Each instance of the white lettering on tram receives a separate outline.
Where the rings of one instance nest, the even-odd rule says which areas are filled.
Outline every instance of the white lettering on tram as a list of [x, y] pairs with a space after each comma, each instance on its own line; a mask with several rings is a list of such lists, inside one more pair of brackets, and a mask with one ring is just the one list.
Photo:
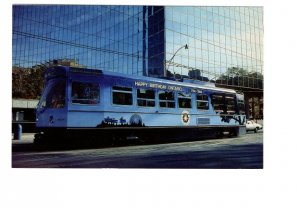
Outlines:
[[142, 82], [136, 81], [135, 84], [135, 86], [144, 87], [148, 87], [148, 83], [144, 82]]
[[183, 88], [180, 86], [167, 85], [155, 83], [150, 83], [139, 81], [135, 81], [135, 86], [142, 87], [146, 87], [158, 89], [164, 90], [177, 91], [183, 91]]
[[177, 91], [182, 91], [182, 87], [178, 86], [168, 86], [168, 90]]
[[166, 85], [151, 83], [150, 82], [150, 87], [153, 88], [162, 89], [164, 90], [168, 87]]

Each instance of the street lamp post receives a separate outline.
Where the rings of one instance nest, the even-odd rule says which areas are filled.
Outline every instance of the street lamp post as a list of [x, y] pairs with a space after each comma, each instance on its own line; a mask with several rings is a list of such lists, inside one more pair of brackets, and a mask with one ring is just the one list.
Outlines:
[[[177, 49], [177, 50], [172, 57], [168, 62], [169, 62], [168, 66], [166, 66], [167, 62], [165, 60], [165, 74], [167, 72], [171, 62], [179, 51], [180, 50], [183, 48], [185, 48], [187, 50], [188, 49], [188, 45], [186, 43], [185, 45]], [[175, 72], [173, 67], [173, 74], [175, 77]]]

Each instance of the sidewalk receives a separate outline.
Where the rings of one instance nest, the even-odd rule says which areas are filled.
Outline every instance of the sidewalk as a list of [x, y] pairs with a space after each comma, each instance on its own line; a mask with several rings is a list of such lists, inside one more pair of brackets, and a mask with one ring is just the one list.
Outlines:
[[14, 135], [13, 133], [11, 134], [12, 144], [27, 143], [32, 143], [34, 139], [34, 134], [36, 133], [22, 133], [22, 136], [20, 140], [14, 140], [13, 137], [14, 139]]

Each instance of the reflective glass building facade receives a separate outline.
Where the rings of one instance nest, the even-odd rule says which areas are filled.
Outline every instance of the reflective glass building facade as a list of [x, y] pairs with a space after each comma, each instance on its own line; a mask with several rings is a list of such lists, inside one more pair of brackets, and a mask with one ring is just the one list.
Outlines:
[[82, 65], [87, 67], [132, 74], [144, 75], [143, 68], [143, 61], [146, 57], [144, 46], [145, 26], [143, 7], [127, 6], [82, 6], [61, 5], [57, 6], [14, 6], [13, 11], [13, 64], [24, 67], [30, 67], [33, 65], [56, 59], [66, 59], [73, 60]]
[[[219, 81], [221, 84], [230, 85], [235, 83], [230, 83], [230, 79], [219, 79], [220, 75], [235, 76], [230, 69], [244, 69], [246, 73], [242, 70], [234, 70], [240, 72], [239, 76], [249, 76], [250, 74], [259, 75], [263, 75], [263, 14], [262, 8], [258, 7], [166, 7], [165, 12], [166, 54], [166, 60], [170, 59], [178, 48], [186, 43], [189, 47], [188, 50], [180, 50], [173, 60], [174, 64], [168, 68], [173, 72], [185, 75], [189, 75], [191, 70], [195, 69], [201, 71], [195, 75], [199, 75], [206, 77], [210, 80]], [[258, 83], [259, 76], [250, 76], [257, 79], [249, 81], [249, 79], [239, 80], [237, 84], [244, 87], [257, 88], [261, 88]]]
[[12, 54], [14, 66], [28, 68], [54, 60], [68, 60], [80, 66], [136, 75], [158, 77], [179, 75], [183, 77], [213, 82], [224, 87], [230, 87], [242, 90], [257, 90], [262, 91], [263, 87], [263, 7], [202, 7], [180, 6], [139, 6], [69, 5], [13, 5], [13, 50]]

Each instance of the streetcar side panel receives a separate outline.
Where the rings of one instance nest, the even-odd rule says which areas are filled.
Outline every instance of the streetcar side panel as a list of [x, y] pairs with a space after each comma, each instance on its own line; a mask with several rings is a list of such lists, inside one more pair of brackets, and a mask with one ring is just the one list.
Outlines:
[[103, 112], [105, 100], [105, 90], [103, 90], [104, 86], [102, 81], [103, 79], [101, 75], [90, 75], [75, 73], [70, 73], [68, 80], [68, 90], [69, 94], [68, 101], [68, 113], [67, 118], [68, 122], [66, 127], [70, 128], [95, 127], [95, 123], [103, 119]]

